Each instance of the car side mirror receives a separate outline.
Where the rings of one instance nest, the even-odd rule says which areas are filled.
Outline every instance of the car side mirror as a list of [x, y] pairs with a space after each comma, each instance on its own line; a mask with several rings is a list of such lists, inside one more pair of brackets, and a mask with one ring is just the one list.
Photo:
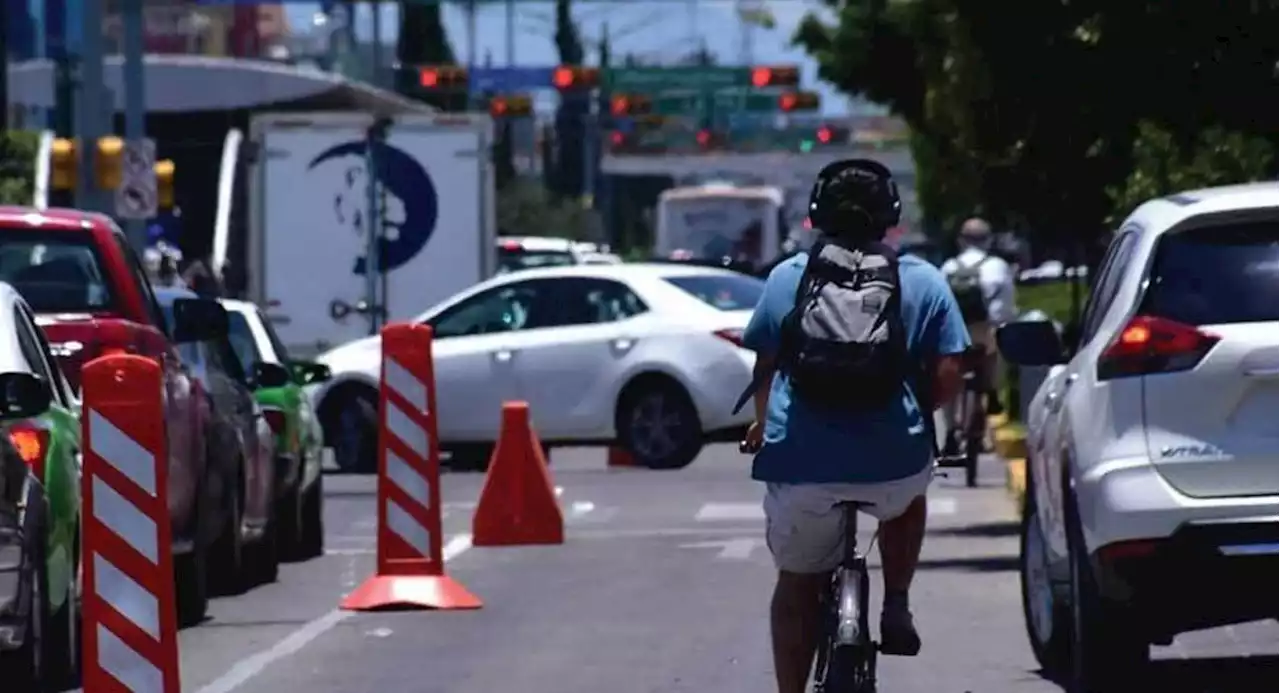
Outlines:
[[293, 362], [291, 365], [295, 381], [300, 385], [305, 386], [325, 382], [332, 378], [331, 370], [327, 365], [311, 362]]
[[251, 381], [254, 388], [272, 388], [283, 387], [292, 381], [292, 375], [289, 370], [280, 364], [264, 362], [257, 362], [252, 365]]
[[180, 298], [173, 301], [172, 310], [174, 319], [173, 338], [177, 344], [218, 340], [226, 336], [229, 330], [229, 321], [225, 308], [215, 300], [200, 298]]
[[52, 402], [52, 391], [47, 382], [43, 379], [26, 372], [0, 372], [0, 419], [18, 419], [38, 416], [48, 410]]
[[1065, 351], [1062, 340], [1054, 323], [1046, 320], [1010, 322], [999, 327], [996, 333], [997, 344], [1000, 352], [1004, 359], [1019, 366], [1050, 366], [1065, 362]]

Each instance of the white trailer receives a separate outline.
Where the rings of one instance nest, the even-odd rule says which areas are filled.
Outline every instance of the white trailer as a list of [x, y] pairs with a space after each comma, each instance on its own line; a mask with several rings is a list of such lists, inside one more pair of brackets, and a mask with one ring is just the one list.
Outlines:
[[[274, 113], [254, 116], [249, 127], [252, 152], [248, 183], [248, 298], [264, 307], [286, 347], [302, 358], [370, 334], [370, 317], [359, 309], [366, 297], [365, 257], [368, 249], [368, 193], [366, 163], [366, 133], [375, 120], [369, 113]], [[490, 158], [492, 123], [485, 114], [440, 114], [391, 117], [384, 145], [376, 149], [377, 184], [386, 192], [379, 258], [386, 275], [378, 277], [386, 322], [411, 318], [432, 305], [494, 274], [496, 267], [496, 222], [494, 180]]]

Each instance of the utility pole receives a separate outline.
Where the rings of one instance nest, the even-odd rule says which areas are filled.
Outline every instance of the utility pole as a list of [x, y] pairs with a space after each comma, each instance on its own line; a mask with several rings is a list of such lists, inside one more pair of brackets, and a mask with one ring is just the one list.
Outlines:
[[[125, 139], [130, 144], [140, 143], [146, 136], [146, 110], [143, 22], [142, 0], [122, 0], [122, 12], [124, 45], [123, 84], [125, 92]], [[126, 237], [135, 251], [141, 253], [147, 245], [145, 220], [131, 219], [126, 222]]]
[[81, 0], [74, 9], [72, 3], [68, 3], [66, 36], [72, 45], [78, 44], [80, 49], [79, 74], [73, 77], [77, 93], [74, 100], [76, 131], [79, 143], [80, 174], [77, 178], [77, 207], [107, 213], [111, 209], [105, 194], [97, 188], [93, 175], [95, 151], [99, 138], [113, 131], [114, 98], [103, 84], [103, 42], [102, 33], [103, 3], [92, 0]]
[[9, 114], [8, 99], [8, 83], [7, 79], [9, 56], [9, 50], [7, 46], [8, 26], [7, 7], [0, 5], [0, 132], [7, 131]]
[[392, 122], [386, 117], [377, 117], [366, 133], [365, 167], [366, 171], [366, 210], [365, 218], [366, 246], [365, 263], [366, 297], [364, 302], [369, 323], [369, 335], [377, 335], [385, 317], [384, 309], [386, 304], [386, 283], [384, 279], [380, 253], [383, 234], [383, 220], [378, 169], [377, 151], [387, 139], [387, 130]]

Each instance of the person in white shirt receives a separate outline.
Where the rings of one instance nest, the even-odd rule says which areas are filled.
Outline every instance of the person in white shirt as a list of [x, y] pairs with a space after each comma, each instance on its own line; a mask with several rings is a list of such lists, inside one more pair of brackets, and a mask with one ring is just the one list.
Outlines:
[[[961, 227], [959, 237], [960, 250], [956, 257], [946, 260], [940, 269], [951, 285], [968, 326], [972, 343], [983, 351], [982, 388], [986, 395], [988, 411], [996, 400], [995, 384], [999, 366], [999, 358], [995, 340], [995, 328], [1014, 318], [1016, 313], [1014, 271], [1007, 261], [992, 251], [994, 238], [990, 224], [981, 218], [975, 217], [965, 221]], [[944, 408], [947, 424], [956, 424], [956, 402], [952, 401]]]

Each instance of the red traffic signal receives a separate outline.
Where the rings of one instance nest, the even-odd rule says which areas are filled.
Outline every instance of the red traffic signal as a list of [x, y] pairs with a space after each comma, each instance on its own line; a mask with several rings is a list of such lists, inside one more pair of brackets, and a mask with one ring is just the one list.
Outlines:
[[647, 114], [651, 111], [652, 103], [648, 96], [641, 95], [617, 95], [611, 98], [610, 109], [611, 113], [615, 116], [623, 116]]
[[469, 77], [467, 68], [454, 65], [437, 65], [435, 66], [423, 66], [419, 68], [419, 84], [423, 89], [432, 90], [454, 90], [467, 89]]
[[784, 93], [779, 96], [779, 109], [785, 112], [804, 111], [812, 111], [818, 109], [820, 102], [820, 97], [817, 93], [801, 91], [802, 92], [788, 92]]
[[751, 76], [752, 86], [756, 88], [779, 87], [793, 87], [799, 84], [800, 75], [797, 66], [759, 66], [752, 69]]
[[850, 136], [850, 132], [847, 127], [830, 125], [821, 125], [816, 132], [816, 138], [820, 144], [838, 144], [847, 142]]
[[591, 67], [571, 66], [559, 66], [552, 71], [552, 86], [561, 91], [576, 90], [589, 90], [595, 88], [599, 82], [599, 69]]
[[490, 114], [494, 117], [520, 117], [529, 115], [533, 112], [532, 99], [527, 95], [509, 95], [490, 98], [489, 107]]

